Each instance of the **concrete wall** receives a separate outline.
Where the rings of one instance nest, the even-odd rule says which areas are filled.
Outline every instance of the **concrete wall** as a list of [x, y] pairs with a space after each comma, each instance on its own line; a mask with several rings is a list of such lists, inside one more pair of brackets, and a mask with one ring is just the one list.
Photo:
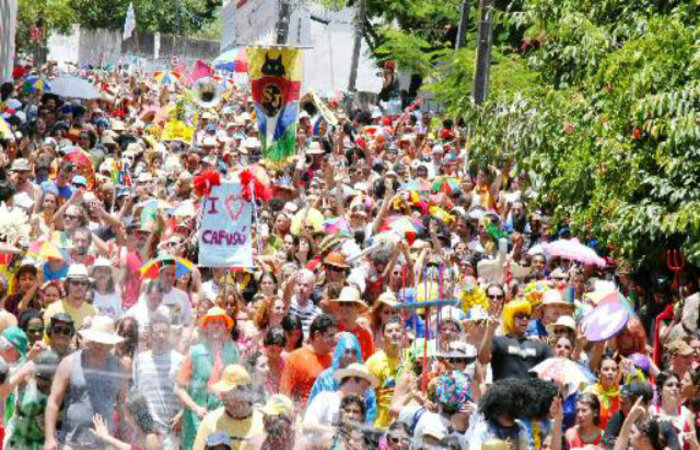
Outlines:
[[15, 38], [17, 22], [17, 0], [0, 0], [0, 82], [10, 81], [12, 78], [12, 71], [14, 66], [15, 46]]
[[80, 66], [91, 65], [97, 66], [121, 64], [136, 64], [147, 70], [156, 70], [170, 68], [170, 61], [172, 57], [181, 57], [189, 68], [196, 59], [210, 60], [218, 56], [219, 42], [198, 40], [168, 35], [157, 35], [137, 31], [126, 41], [122, 41], [122, 32], [118, 30], [86, 30], [74, 25], [71, 35], [66, 36], [55, 34], [50, 36], [48, 40], [49, 55], [48, 59], [64, 63], [69, 62], [75, 63]]

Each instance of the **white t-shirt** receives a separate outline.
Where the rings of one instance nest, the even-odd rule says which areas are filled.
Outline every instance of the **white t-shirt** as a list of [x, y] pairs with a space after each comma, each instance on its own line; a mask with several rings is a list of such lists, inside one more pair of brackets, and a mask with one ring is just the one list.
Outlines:
[[179, 288], [173, 287], [169, 292], [164, 294], [163, 299], [163, 305], [169, 308], [172, 312], [171, 316], [174, 321], [173, 325], [185, 325], [189, 324], [191, 308], [187, 294]]
[[341, 397], [337, 391], [323, 391], [316, 395], [307, 407], [303, 422], [304, 425], [317, 424], [329, 426], [333, 426], [337, 421], [338, 414], [340, 409]]
[[202, 292], [203, 296], [213, 302], [215, 301], [218, 295], [219, 291], [219, 287], [212, 279], [203, 283], [202, 284]]
[[162, 304], [157, 307], [156, 310], [152, 311], [147, 306], [145, 299], [140, 299], [135, 305], [128, 309], [125, 315], [136, 319], [139, 325], [139, 330], [144, 330], [149, 326], [151, 318], [156, 314], [161, 314], [172, 319], [170, 315], [170, 309]]
[[101, 315], [105, 315], [115, 320], [116, 320], [123, 316], [124, 310], [122, 307], [121, 294], [117, 286], [112, 294], [100, 294], [97, 290], [93, 290], [93, 306], [98, 309], [98, 310]]

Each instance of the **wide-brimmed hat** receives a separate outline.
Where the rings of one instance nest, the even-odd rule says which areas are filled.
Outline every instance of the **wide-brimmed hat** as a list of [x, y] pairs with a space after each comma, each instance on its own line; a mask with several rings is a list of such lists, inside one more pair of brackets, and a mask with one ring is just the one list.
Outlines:
[[213, 307], [208, 310], [206, 314], [199, 319], [200, 325], [204, 327], [208, 325], [208, 323], [215, 319], [225, 319], [227, 329], [230, 330], [234, 327], [234, 321], [232, 317], [223, 309], [219, 307]]
[[351, 377], [358, 377], [363, 379], [367, 381], [374, 389], [378, 386], [378, 381], [376, 377], [370, 373], [367, 367], [362, 364], [356, 363], [351, 363], [345, 368], [336, 370], [333, 375], [336, 380], [341, 381], [346, 378]]
[[312, 141], [310, 144], [309, 148], [306, 150], [306, 154], [311, 155], [319, 155], [325, 153], [325, 151], [319, 141]]
[[85, 341], [108, 345], [115, 345], [124, 341], [125, 339], [117, 334], [114, 321], [109, 316], [94, 316], [89, 328], [85, 330], [79, 331], [79, 334]]
[[541, 304], [543, 308], [549, 305], [561, 305], [569, 307], [574, 310], [574, 304], [566, 301], [563, 297], [561, 293], [558, 289], [549, 289], [543, 293], [543, 300]]
[[366, 303], [361, 299], [361, 295], [359, 291], [356, 287], [352, 286], [345, 286], [341, 291], [338, 298], [330, 300], [330, 303], [333, 308], [338, 308], [340, 303], [354, 303], [358, 306], [360, 310], [366, 310], [368, 307]]
[[348, 269], [351, 267], [347, 264], [345, 256], [342, 252], [336, 251], [331, 251], [326, 257], [323, 261], [324, 265], [326, 265], [344, 269]]
[[110, 260], [104, 257], [100, 256], [94, 262], [92, 266], [93, 275], [94, 273], [94, 269], [99, 268], [110, 268], [112, 278], [116, 281], [116, 278], [118, 269], [114, 266]]
[[89, 277], [87, 268], [84, 264], [74, 263], [69, 266], [66, 276], [66, 280], [75, 279], [88, 279]]
[[228, 392], [238, 387], [251, 384], [252, 380], [247, 370], [242, 366], [238, 364], [233, 364], [225, 367], [220, 380], [211, 387], [213, 391], [219, 393]]
[[381, 303], [390, 307], [396, 307], [401, 304], [394, 293], [390, 291], [386, 291], [379, 295], [376, 301], [375, 306]]
[[563, 315], [558, 318], [556, 322], [548, 325], [546, 328], [548, 333], [553, 333], [556, 329], [561, 328], [569, 329], [575, 333], [576, 331], [576, 323], [572, 316], [567, 315]]
[[24, 158], [18, 158], [13, 161], [10, 170], [14, 172], [17, 171], [30, 171], [30, 165], [28, 160]]

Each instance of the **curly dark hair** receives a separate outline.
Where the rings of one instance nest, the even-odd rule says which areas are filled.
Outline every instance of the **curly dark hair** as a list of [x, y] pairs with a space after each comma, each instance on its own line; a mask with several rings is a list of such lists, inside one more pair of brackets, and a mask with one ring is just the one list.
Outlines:
[[501, 416], [506, 416], [513, 419], [526, 417], [525, 414], [527, 406], [533, 402], [535, 398], [535, 394], [527, 383], [523, 379], [507, 378], [495, 382], [486, 392], [479, 403], [478, 409], [487, 420], [495, 420]]
[[546, 417], [549, 413], [552, 402], [559, 392], [555, 384], [550, 381], [543, 380], [538, 378], [530, 378], [522, 380], [534, 394], [534, 399], [528, 405], [524, 413], [525, 417], [536, 418]]
[[134, 421], [141, 429], [146, 434], [155, 433], [157, 432], [154, 419], [149, 410], [147, 401], [143, 395], [137, 391], [131, 391], [128, 397], [126, 406], [128, 412], [134, 420]]
[[637, 420], [635, 424], [640, 433], [648, 438], [654, 450], [662, 450], [666, 448], [667, 443], [659, 422], [650, 416], [645, 416]]

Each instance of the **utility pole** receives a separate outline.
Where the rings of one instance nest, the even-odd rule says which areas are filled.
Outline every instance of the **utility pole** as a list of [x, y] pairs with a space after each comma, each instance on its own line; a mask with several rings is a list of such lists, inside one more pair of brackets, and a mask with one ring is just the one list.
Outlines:
[[461, 5], [460, 10], [460, 19], [457, 36], [456, 43], [456, 49], [462, 48], [466, 46], [466, 38], [467, 28], [469, 20], [470, 6], [470, 1], [464, 0]]
[[486, 98], [488, 90], [489, 76], [491, 56], [490, 54], [492, 39], [492, 32], [491, 23], [494, 4], [494, 0], [480, 0], [480, 18], [478, 32], [477, 52], [476, 63], [476, 70], [473, 89], [473, 97], [476, 104], [481, 104]]
[[355, 31], [355, 37], [351, 63], [351, 67], [348, 85], [348, 89], [349, 97], [352, 97], [356, 90], [356, 86], [358, 67], [364, 28], [364, 24], [366, 19], [366, 12], [367, 0], [360, 0], [356, 18]]
[[280, 7], [277, 26], [277, 39], [276, 41], [278, 45], [285, 45], [287, 41], [289, 30], [291, 11], [291, 7], [290, 0], [280, 0]]

